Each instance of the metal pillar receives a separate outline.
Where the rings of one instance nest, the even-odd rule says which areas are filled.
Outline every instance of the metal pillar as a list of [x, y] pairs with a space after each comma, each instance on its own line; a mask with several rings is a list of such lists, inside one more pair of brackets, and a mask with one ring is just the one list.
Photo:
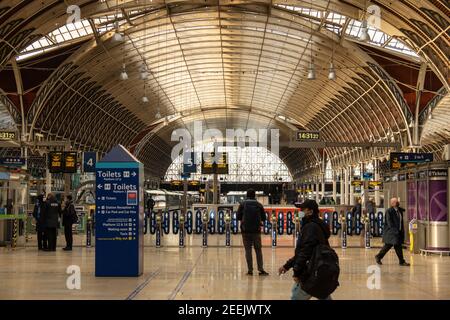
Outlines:
[[355, 204], [354, 197], [354, 188], [351, 183], [352, 183], [353, 179], [353, 169], [350, 165], [349, 170], [349, 186], [348, 184], [349, 190], [349, 196], [350, 198], [348, 203], [353, 206]]
[[348, 200], [347, 191], [348, 180], [347, 169], [345, 168], [342, 169], [343, 178], [342, 189], [341, 194], [342, 192], [342, 197], [341, 204], [348, 204]]
[[[380, 161], [379, 159], [375, 159], [373, 162], [374, 170], [374, 179], [375, 181], [379, 181], [380, 180], [379, 161]], [[376, 208], [377, 207], [380, 207], [381, 203], [380, 202], [380, 189], [378, 185], [377, 187], [376, 185], [374, 194], [375, 198], [374, 200]]]
[[335, 171], [333, 169], [332, 180], [332, 195], [333, 199], [337, 204], [337, 181], [336, 183], [337, 176]]

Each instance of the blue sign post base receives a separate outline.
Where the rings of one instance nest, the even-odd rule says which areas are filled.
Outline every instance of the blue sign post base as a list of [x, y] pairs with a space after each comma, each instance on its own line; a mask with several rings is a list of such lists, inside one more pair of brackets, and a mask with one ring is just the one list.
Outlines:
[[143, 225], [144, 221], [143, 188], [144, 177], [143, 172], [143, 165], [121, 145], [113, 148], [101, 161], [96, 164], [96, 218], [95, 277], [133, 277], [143, 275]]

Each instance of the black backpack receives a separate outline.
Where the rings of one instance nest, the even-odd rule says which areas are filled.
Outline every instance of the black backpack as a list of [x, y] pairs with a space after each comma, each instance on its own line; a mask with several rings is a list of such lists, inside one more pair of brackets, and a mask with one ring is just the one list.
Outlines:
[[334, 292], [339, 285], [338, 279], [340, 274], [339, 259], [335, 251], [327, 244], [319, 244], [314, 249], [311, 258], [308, 262], [307, 267], [307, 279], [302, 284], [302, 289], [309, 294], [319, 299], [324, 299]]
[[[243, 204], [243, 213], [241, 222], [240, 227], [241, 225], [241, 232], [256, 233], [260, 232], [261, 224], [261, 217], [259, 213], [254, 210], [249, 210], [247, 204], [247, 200], [245, 200]], [[254, 208], [256, 207], [254, 206], [249, 206]], [[257, 203], [256, 200], [255, 203]]]

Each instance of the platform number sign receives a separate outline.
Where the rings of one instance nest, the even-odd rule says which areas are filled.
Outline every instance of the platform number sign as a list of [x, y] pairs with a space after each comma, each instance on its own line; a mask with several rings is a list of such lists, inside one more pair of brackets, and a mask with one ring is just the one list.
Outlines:
[[83, 157], [83, 168], [84, 172], [95, 172], [96, 163], [97, 161], [97, 153], [95, 152], [84, 152]]

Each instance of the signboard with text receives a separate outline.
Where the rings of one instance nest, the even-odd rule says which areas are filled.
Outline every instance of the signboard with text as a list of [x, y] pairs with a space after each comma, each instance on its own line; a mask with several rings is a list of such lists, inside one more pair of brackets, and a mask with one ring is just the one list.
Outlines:
[[10, 141], [17, 140], [17, 136], [16, 132], [12, 131], [2, 131], [4, 130], [0, 131], [0, 141]]
[[95, 276], [140, 276], [143, 271], [143, 223], [144, 216], [143, 197], [143, 166], [122, 145], [114, 148], [97, 164], [95, 173], [96, 177], [96, 255]]
[[84, 152], [83, 155], [83, 172], [95, 172], [95, 169], [97, 161], [97, 153], [95, 152]]
[[431, 153], [390, 153], [390, 169], [397, 170], [395, 169], [400, 169], [404, 167], [410, 167], [420, 163], [431, 162], [433, 161], [433, 154]]
[[202, 157], [201, 174], [228, 174], [228, 169], [227, 154], [223, 152], [216, 155], [214, 152], [203, 152]]
[[319, 141], [320, 139], [320, 132], [318, 131], [305, 131], [301, 130], [303, 131], [297, 131], [296, 134], [296, 141], [302, 141], [306, 142], [315, 141]]

